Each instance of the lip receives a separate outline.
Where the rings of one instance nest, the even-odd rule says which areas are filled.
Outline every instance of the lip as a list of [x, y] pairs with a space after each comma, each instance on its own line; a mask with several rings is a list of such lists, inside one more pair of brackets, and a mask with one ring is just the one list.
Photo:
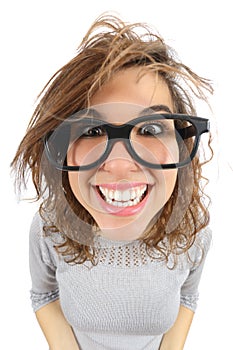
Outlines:
[[141, 182], [118, 182], [114, 183], [110, 183], [95, 185], [99, 187], [100, 186], [104, 187], [108, 189], [115, 190], [127, 190], [136, 187], [145, 185], [149, 185], [147, 183]]
[[114, 190], [124, 190], [139, 186], [145, 185], [149, 186], [146, 194], [144, 198], [137, 204], [133, 206], [125, 207], [117, 207], [110, 204], [105, 201], [101, 196], [97, 188], [98, 188], [99, 185], [95, 187], [95, 192], [98, 200], [101, 206], [107, 214], [108, 213], [114, 215], [123, 217], [124, 216], [131, 216], [140, 213], [146, 204], [149, 197], [150, 189], [149, 185], [144, 183], [138, 183], [133, 182], [135, 183], [125, 183], [101, 184], [103, 187]]

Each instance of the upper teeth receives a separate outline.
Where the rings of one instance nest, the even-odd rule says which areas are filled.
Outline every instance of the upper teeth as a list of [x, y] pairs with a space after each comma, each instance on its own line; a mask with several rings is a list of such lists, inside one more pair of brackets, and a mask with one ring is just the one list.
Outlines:
[[140, 201], [142, 196], [145, 192], [147, 189], [147, 185], [142, 185], [140, 186], [139, 186], [124, 190], [117, 190], [109, 189], [105, 187], [99, 186], [99, 189], [105, 198], [106, 201], [111, 204], [117, 206], [129, 206], [136, 205]]

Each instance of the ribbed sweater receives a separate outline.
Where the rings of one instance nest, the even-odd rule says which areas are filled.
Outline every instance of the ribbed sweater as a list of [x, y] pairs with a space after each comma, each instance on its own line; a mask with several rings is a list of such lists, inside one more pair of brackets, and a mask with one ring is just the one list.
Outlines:
[[59, 298], [64, 315], [71, 326], [76, 337], [80, 350], [155, 350], [159, 348], [163, 334], [173, 326], [181, 304], [195, 312], [198, 298], [198, 287], [206, 255], [208, 251], [211, 239], [210, 228], [200, 231], [193, 246], [189, 249], [189, 253], [179, 255], [177, 265], [172, 269], [174, 259], [172, 255], [168, 263], [161, 259], [160, 253], [156, 251], [148, 255], [145, 246], [138, 240], [128, 242], [124, 241], [111, 241], [102, 237], [98, 237], [95, 242], [97, 249], [98, 262], [95, 267], [89, 262], [71, 265], [66, 262], [54, 249], [54, 240], [59, 239], [59, 233], [49, 236], [45, 236], [43, 230], [43, 222], [37, 212], [32, 223], [30, 233], [30, 268], [32, 281], [31, 298], [34, 311]]

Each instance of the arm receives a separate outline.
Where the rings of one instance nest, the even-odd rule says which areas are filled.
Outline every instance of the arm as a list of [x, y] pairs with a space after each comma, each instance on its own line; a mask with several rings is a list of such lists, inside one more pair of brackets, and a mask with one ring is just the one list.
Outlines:
[[211, 231], [207, 228], [200, 232], [195, 244], [191, 247], [189, 252], [189, 256], [194, 263], [190, 271], [189, 275], [183, 285], [181, 289], [181, 299], [180, 301], [181, 305], [179, 311], [178, 316], [172, 328], [164, 335], [160, 346], [160, 350], [183, 350], [185, 343], [192, 321], [197, 305], [198, 295], [198, 288], [204, 264], [206, 256], [210, 246], [211, 240]]
[[191, 325], [194, 314], [194, 312], [187, 308], [183, 306], [180, 306], [180, 310], [179, 311], [178, 316], [173, 326], [163, 337], [159, 350], [182, 350], [184, 349], [184, 345]]
[[43, 227], [44, 224], [38, 214], [36, 214], [33, 220], [30, 231], [29, 249], [30, 267], [32, 282], [31, 296], [32, 304], [34, 310], [38, 321], [49, 345], [51, 350], [79, 350], [79, 348], [71, 327], [66, 320], [60, 306], [59, 297], [59, 288], [57, 280], [56, 281], [57, 256], [53, 247], [53, 242], [49, 245], [50, 241], [47, 242], [44, 236]]
[[45, 336], [51, 350], [79, 350], [79, 348], [71, 327], [66, 320], [61, 309], [59, 300], [50, 303], [41, 308], [36, 312], [36, 316], [42, 330]]

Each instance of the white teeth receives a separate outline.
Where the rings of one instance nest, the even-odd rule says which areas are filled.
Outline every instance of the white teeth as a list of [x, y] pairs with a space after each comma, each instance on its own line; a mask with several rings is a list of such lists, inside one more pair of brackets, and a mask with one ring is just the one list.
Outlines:
[[141, 200], [143, 195], [147, 189], [147, 185], [141, 185], [143, 186], [138, 186], [130, 189], [124, 190], [117, 190], [109, 189], [105, 187], [99, 186], [99, 189], [103, 196], [106, 202], [114, 206], [120, 207], [124, 207], [131, 206], [138, 204]]
[[116, 189], [114, 196], [113, 200], [114, 199], [116, 201], [121, 201], [122, 200], [121, 196], [121, 192], [117, 190]]
[[137, 193], [135, 189], [132, 189], [131, 192], [131, 198], [129, 199], [133, 199], [132, 200], [136, 198], [137, 197]]

